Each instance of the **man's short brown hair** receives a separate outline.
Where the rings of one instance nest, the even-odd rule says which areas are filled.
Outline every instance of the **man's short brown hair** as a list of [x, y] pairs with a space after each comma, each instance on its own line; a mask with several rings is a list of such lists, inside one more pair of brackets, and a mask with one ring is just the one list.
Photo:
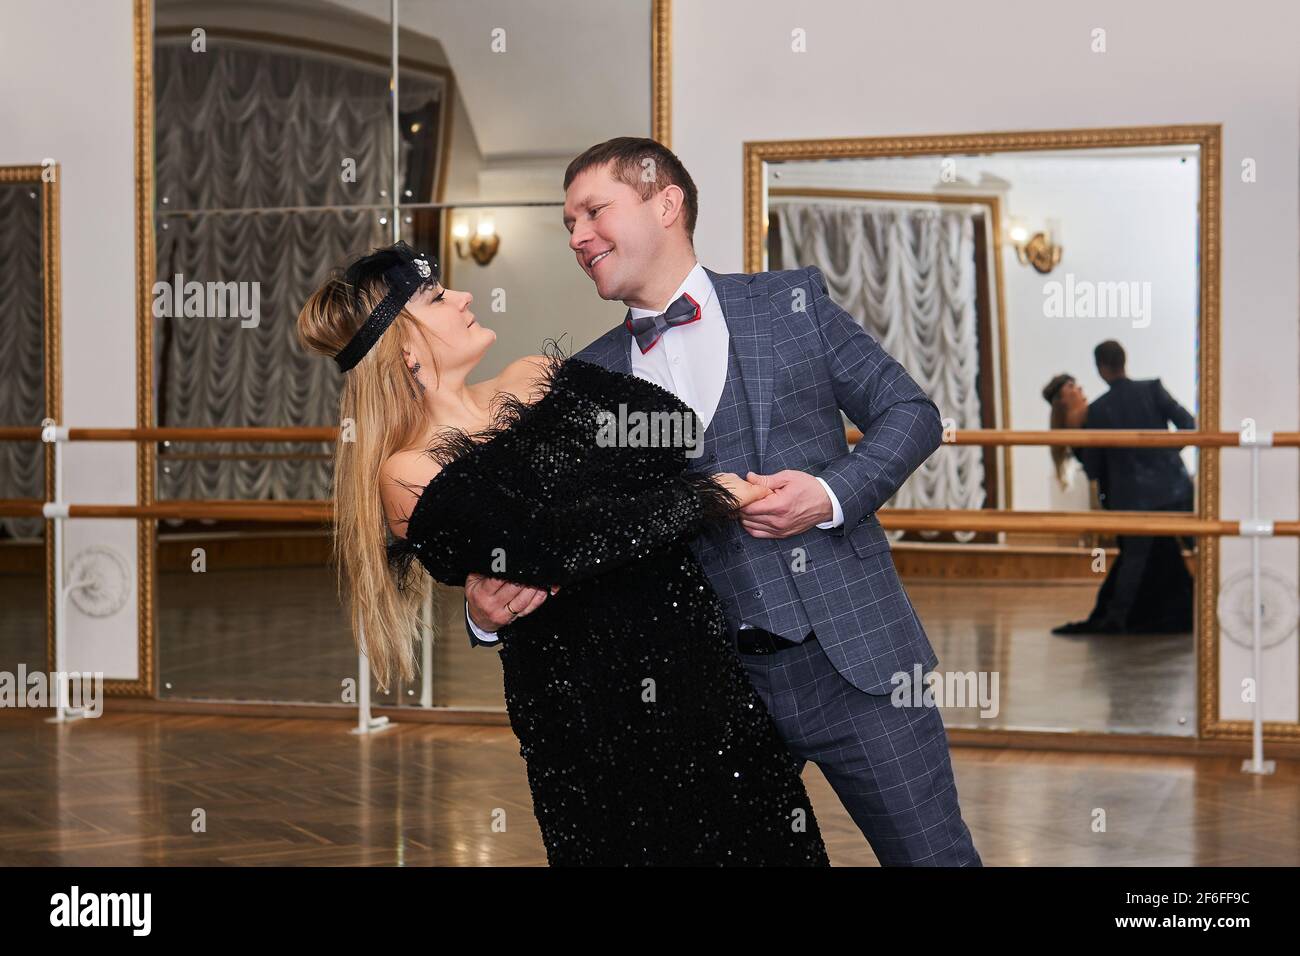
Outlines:
[[[590, 147], [573, 160], [566, 169], [563, 186], [566, 191], [578, 175], [593, 167], [602, 167], [612, 162], [610, 171], [613, 178], [636, 190], [643, 200], [649, 200], [654, 194], [670, 185], [677, 185], [684, 194], [683, 212], [686, 233], [692, 241], [698, 210], [698, 196], [696, 186], [682, 163], [673, 152], [653, 139], [637, 137], [618, 137]], [[652, 181], [644, 177], [647, 160], [651, 162], [655, 175]]]
[[1095, 363], [1099, 369], [1104, 368], [1109, 371], [1118, 372], [1124, 372], [1126, 363], [1125, 351], [1119, 342], [1114, 340], [1107, 340], [1095, 346], [1094, 355]]

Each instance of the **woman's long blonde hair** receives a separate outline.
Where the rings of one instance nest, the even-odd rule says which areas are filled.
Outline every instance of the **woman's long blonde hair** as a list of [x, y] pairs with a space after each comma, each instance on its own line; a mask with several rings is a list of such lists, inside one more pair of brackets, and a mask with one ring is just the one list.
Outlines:
[[[380, 469], [391, 455], [419, 440], [427, 432], [428, 418], [402, 354], [402, 334], [427, 337], [419, 323], [404, 309], [358, 364], [344, 373], [339, 403], [340, 430], [333, 476], [333, 560], [337, 567], [339, 599], [347, 609], [357, 649], [366, 654], [380, 687], [387, 691], [395, 673], [403, 682], [413, 682], [416, 671], [416, 626], [427, 581], [422, 567], [414, 575], [415, 586], [399, 587], [386, 559], [388, 525], [381, 498]], [[306, 350], [332, 358], [345, 346], [389, 289], [380, 274], [363, 280], [354, 288], [337, 269], [307, 300], [297, 319], [297, 337]]]

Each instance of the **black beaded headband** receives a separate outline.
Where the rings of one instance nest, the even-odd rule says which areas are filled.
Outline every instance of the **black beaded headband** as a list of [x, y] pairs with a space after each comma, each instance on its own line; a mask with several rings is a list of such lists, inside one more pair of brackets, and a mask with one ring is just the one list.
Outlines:
[[371, 312], [367, 319], [335, 358], [340, 370], [346, 372], [360, 362], [419, 289], [438, 280], [438, 267], [435, 260], [432, 264], [425, 254], [415, 254], [404, 242], [399, 241], [392, 246], [379, 250], [353, 263], [344, 274], [344, 281], [352, 287], [354, 298], [359, 297], [361, 287], [365, 279], [380, 269], [389, 291]]

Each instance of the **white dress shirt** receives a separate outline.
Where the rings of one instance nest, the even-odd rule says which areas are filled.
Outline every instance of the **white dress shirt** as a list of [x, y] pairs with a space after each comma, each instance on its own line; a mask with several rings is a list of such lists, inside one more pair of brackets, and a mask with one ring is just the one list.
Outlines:
[[[664, 305], [664, 309], [683, 294], [689, 294], [700, 306], [702, 318], [689, 324], [667, 328], [647, 353], [642, 353], [633, 337], [630, 345], [630, 361], [632, 374], [662, 386], [697, 412], [702, 428], [707, 429], [716, 411], [724, 389], [728, 365], [729, 330], [712, 283], [704, 267], [697, 262], [676, 291]], [[843, 523], [842, 508], [825, 480], [817, 478], [832, 503], [833, 518], [816, 526], [821, 529], [831, 529]], [[469, 616], [466, 605], [467, 622], [478, 640], [489, 644], [498, 640], [496, 632], [485, 632], [478, 628]], [[654, 310], [631, 308], [632, 317], [637, 318], [659, 314]], [[752, 626], [742, 621], [741, 628]]]

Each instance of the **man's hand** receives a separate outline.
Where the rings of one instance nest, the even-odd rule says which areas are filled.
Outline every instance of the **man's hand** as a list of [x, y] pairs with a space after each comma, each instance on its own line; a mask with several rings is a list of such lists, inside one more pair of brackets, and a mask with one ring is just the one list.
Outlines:
[[746, 481], [772, 489], [772, 494], [746, 506], [740, 512], [742, 525], [751, 536], [762, 538], [783, 538], [798, 534], [820, 523], [833, 519], [833, 507], [829, 497], [819, 481], [811, 475], [797, 470], [784, 470], [771, 475], [747, 474]]
[[743, 508], [761, 499], [769, 496], [772, 492], [767, 488], [747, 481], [732, 473], [717, 473], [713, 475], [714, 481], [728, 491], [737, 499], [736, 512], [737, 516]]
[[465, 591], [471, 619], [476, 626], [486, 632], [494, 632], [535, 610], [549, 595], [558, 592], [558, 586], [548, 590], [513, 584], [503, 580], [472, 573], [466, 577]]

